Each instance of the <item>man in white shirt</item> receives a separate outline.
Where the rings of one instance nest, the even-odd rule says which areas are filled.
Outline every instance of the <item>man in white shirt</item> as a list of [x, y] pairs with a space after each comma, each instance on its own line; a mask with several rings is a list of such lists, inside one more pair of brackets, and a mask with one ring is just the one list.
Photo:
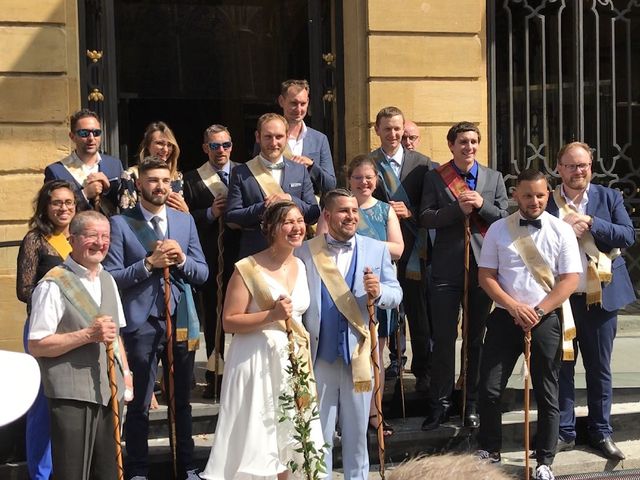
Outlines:
[[[479, 456], [493, 462], [499, 462], [502, 443], [500, 398], [515, 364], [524, 347], [525, 332], [531, 331], [531, 371], [535, 396], [538, 408], [537, 458], [536, 479], [552, 480], [554, 476], [550, 468], [555, 455], [559, 420], [558, 401], [558, 374], [560, 366], [563, 331], [559, 308], [576, 288], [582, 267], [576, 239], [570, 227], [545, 211], [549, 195], [547, 181], [543, 174], [529, 168], [518, 175], [518, 183], [513, 195], [519, 206], [519, 211], [492, 224], [485, 236], [479, 263], [479, 283], [496, 305], [486, 324], [487, 328], [481, 363], [479, 402], [480, 426], [478, 437], [480, 449]], [[540, 282], [545, 273], [553, 277], [545, 289]], [[533, 262], [526, 264], [523, 258], [533, 258]]]
[[110, 401], [110, 386], [107, 368], [106, 344], [116, 342], [116, 377], [119, 385], [118, 401], [122, 400], [125, 392], [124, 385], [132, 393], [133, 383], [122, 341], [119, 337], [119, 329], [127, 325], [114, 279], [101, 266], [110, 244], [110, 228], [107, 218], [95, 211], [86, 211], [77, 214], [70, 224], [70, 243], [73, 250], [63, 265], [56, 267], [46, 274], [34, 291], [30, 320], [29, 351], [40, 363], [45, 394], [49, 400], [53, 472], [56, 478], [99, 479], [114, 479], [118, 474], [113, 433], [113, 414]]

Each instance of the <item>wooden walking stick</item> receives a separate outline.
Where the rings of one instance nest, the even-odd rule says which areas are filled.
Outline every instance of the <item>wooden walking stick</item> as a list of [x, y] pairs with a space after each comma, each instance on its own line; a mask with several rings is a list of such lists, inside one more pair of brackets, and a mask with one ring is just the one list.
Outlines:
[[402, 414], [403, 421], [406, 419], [405, 394], [404, 389], [403, 372], [404, 368], [402, 355], [401, 344], [401, 328], [406, 328], [405, 322], [406, 318], [400, 308], [397, 309], [398, 319], [398, 325], [396, 331], [395, 339], [396, 345], [397, 359], [399, 362], [398, 378], [400, 387]]
[[530, 476], [529, 453], [530, 446], [529, 444], [530, 402], [530, 365], [531, 343], [531, 332], [530, 330], [525, 333], [524, 346], [525, 373], [524, 384], [524, 435], [525, 469], [525, 480], [529, 480]]
[[175, 411], [174, 371], [173, 344], [174, 339], [170, 309], [171, 301], [171, 285], [170, 281], [169, 266], [163, 267], [164, 287], [165, 314], [166, 324], [166, 337], [167, 371], [165, 372], [168, 388], [168, 415], [170, 439], [170, 446], [172, 455], [173, 469], [173, 477], [177, 480], [177, 454], [176, 450], [177, 446], [176, 434]]
[[223, 345], [222, 336], [223, 286], [224, 268], [224, 257], [223, 259], [224, 249], [223, 237], [224, 231], [224, 226], [223, 215], [218, 216], [218, 226], [217, 247], [218, 251], [217, 260], [217, 267], [216, 284], [217, 288], [216, 305], [216, 322], [214, 346], [214, 400], [218, 400], [218, 371], [220, 366], [222, 343]]
[[378, 451], [381, 478], [385, 480], [385, 451], [384, 430], [382, 408], [382, 395], [380, 383], [380, 371], [377, 336], [377, 330], [375, 320], [375, 316], [374, 299], [369, 296], [367, 305], [369, 317], [369, 331], [371, 346], [371, 361], [373, 366], [374, 376], [374, 388], [373, 392], [376, 411], [377, 423], [377, 429]]
[[116, 459], [118, 470], [118, 480], [124, 480], [124, 473], [122, 455], [121, 437], [120, 428], [120, 414], [117, 391], [116, 367], [113, 342], [106, 343], [107, 365], [110, 388], [111, 396], [110, 400], [113, 418], [113, 434], [115, 443], [116, 455]]
[[462, 409], [462, 420], [463, 426], [466, 413], [467, 383], [468, 363], [468, 341], [469, 319], [468, 303], [469, 295], [470, 259], [470, 241], [471, 237], [469, 216], [467, 214], [464, 221], [464, 273], [463, 294], [462, 307], [463, 311], [462, 320], [462, 329], [461, 368]]

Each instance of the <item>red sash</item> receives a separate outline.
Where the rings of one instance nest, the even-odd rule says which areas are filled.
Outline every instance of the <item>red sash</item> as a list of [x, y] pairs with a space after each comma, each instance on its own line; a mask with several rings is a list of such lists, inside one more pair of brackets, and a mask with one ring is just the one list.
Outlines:
[[[453, 166], [453, 160], [452, 160], [436, 168], [438, 173], [449, 190], [457, 200], [461, 192], [470, 191], [468, 185]], [[483, 218], [474, 210], [470, 215], [471, 222], [483, 237], [485, 236], [489, 226]]]

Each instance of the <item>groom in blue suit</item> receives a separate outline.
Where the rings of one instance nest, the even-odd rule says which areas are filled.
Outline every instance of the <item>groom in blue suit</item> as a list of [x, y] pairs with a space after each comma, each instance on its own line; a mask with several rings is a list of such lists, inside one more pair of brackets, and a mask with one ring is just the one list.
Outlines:
[[[557, 170], [563, 180], [548, 203], [547, 210], [570, 224], [578, 238], [583, 262], [583, 272], [576, 292], [569, 298], [576, 325], [576, 338], [574, 344], [581, 354], [586, 374], [588, 410], [588, 427], [589, 443], [610, 460], [622, 460], [626, 457], [613, 441], [610, 414], [612, 402], [612, 376], [610, 367], [612, 350], [617, 327], [617, 310], [635, 300], [635, 295], [625, 263], [619, 249], [631, 247], [635, 240], [634, 229], [619, 192], [610, 188], [591, 183], [593, 157], [589, 145], [579, 142], [564, 145], [558, 154]], [[574, 378], [575, 360], [562, 363], [559, 380], [560, 430], [557, 451], [571, 450], [575, 446]]]
[[168, 379], [166, 357], [166, 326], [163, 269], [169, 266], [171, 278], [170, 311], [175, 334], [173, 349], [177, 463], [179, 479], [194, 480], [198, 478], [192, 461], [194, 445], [192, 437], [190, 396], [199, 325], [192, 296], [191, 285], [201, 285], [207, 280], [208, 268], [198, 237], [194, 221], [191, 215], [166, 207], [165, 203], [170, 191], [171, 178], [167, 164], [158, 158], [152, 156], [144, 159], [139, 166], [139, 175], [136, 185], [141, 194], [141, 202], [128, 213], [111, 217], [111, 246], [103, 265], [113, 276], [119, 288], [128, 327], [121, 329], [133, 376], [134, 398], [128, 405], [124, 427], [127, 453], [125, 465], [127, 479], [144, 480], [148, 474], [148, 411], [157, 374], [158, 360], [162, 360], [165, 372], [164, 379]]
[[[310, 307], [303, 316], [303, 321], [310, 335], [323, 436], [329, 447], [325, 454], [326, 468], [330, 479], [333, 465], [331, 450], [337, 420], [339, 420], [342, 434], [342, 456], [345, 479], [367, 479], [369, 467], [366, 437], [372, 388], [368, 323], [367, 303], [370, 296], [377, 307], [385, 309], [395, 308], [402, 301], [402, 292], [391, 263], [389, 252], [385, 243], [356, 234], [359, 217], [358, 203], [350, 191], [337, 189], [325, 194], [323, 214], [328, 226], [328, 235], [317, 237], [305, 243], [296, 254], [305, 264], [311, 299]], [[342, 303], [331, 285], [335, 279], [343, 288], [341, 296], [348, 299]], [[344, 303], [351, 304], [354, 315], [346, 317]]]

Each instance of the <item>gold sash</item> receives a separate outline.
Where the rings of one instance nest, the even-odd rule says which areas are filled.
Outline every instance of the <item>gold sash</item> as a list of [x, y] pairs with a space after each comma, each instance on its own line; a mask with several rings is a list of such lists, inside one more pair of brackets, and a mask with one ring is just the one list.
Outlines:
[[[253, 256], [248, 256], [237, 262], [235, 266], [255, 302], [261, 310], [269, 310], [273, 308], [275, 304], [269, 287], [260, 273], [261, 268], [256, 262]], [[313, 374], [309, 334], [301, 323], [293, 320], [290, 322], [293, 333], [294, 340], [298, 348], [298, 355], [305, 360], [300, 363], [300, 367], [303, 372], [313, 378]], [[277, 325], [281, 330], [286, 332], [285, 321], [279, 320], [268, 325]], [[311, 382], [312, 386], [316, 382]]]
[[208, 161], [197, 169], [197, 171], [203, 182], [215, 198], [226, 197], [228, 193], [228, 188], [222, 181], [218, 173]]
[[274, 194], [280, 194], [284, 192], [279, 184], [274, 179], [270, 172], [263, 164], [259, 155], [246, 163], [247, 166], [263, 191], [266, 198]]
[[[608, 283], [612, 281], [612, 262], [616, 257], [620, 256], [621, 252], [619, 248], [614, 248], [607, 254], [598, 250], [591, 232], [586, 230], [578, 240], [581, 250], [586, 254], [588, 259], [587, 272], [587, 283], [586, 302], [587, 306], [594, 304], [601, 304], [602, 300], [602, 289], [601, 282]], [[556, 187], [553, 193], [554, 200], [559, 209], [559, 216], [561, 219], [565, 216], [577, 212], [567, 204], [561, 193], [561, 185]]]
[[84, 164], [74, 151], [68, 156], [61, 160], [61, 164], [66, 168], [73, 177], [80, 185], [84, 187], [85, 182], [88, 175], [84, 168]]
[[[555, 280], [552, 271], [545, 259], [541, 255], [530, 234], [527, 227], [519, 225], [520, 214], [517, 211], [506, 219], [510, 235], [513, 241], [514, 247], [529, 271], [542, 288], [547, 293], [555, 286]], [[561, 305], [562, 315], [563, 341], [562, 340], [563, 354], [563, 360], [574, 360], [573, 340], [577, 334], [569, 300], [568, 299]]]
[[351, 359], [354, 388], [355, 392], [362, 392], [371, 391], [371, 365], [370, 361], [371, 345], [369, 333], [357, 301], [329, 253], [324, 234], [320, 235], [307, 242], [315, 266], [321, 278], [337, 308], [360, 336], [357, 346]]
[[72, 249], [66, 237], [62, 234], [58, 234], [52, 235], [46, 237], [47, 242], [49, 243], [63, 260], [66, 260]]

